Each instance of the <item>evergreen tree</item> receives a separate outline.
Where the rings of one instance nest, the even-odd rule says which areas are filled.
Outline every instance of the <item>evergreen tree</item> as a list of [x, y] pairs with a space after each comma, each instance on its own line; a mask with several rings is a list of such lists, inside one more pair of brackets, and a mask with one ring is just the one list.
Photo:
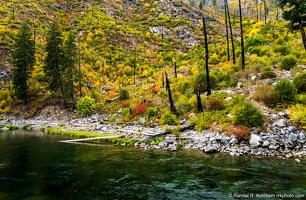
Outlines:
[[62, 73], [64, 92], [66, 97], [70, 97], [72, 102], [73, 106], [75, 105], [74, 90], [74, 79], [76, 78], [77, 72], [76, 66], [77, 60], [77, 50], [76, 41], [74, 33], [71, 30], [68, 35], [68, 37], [65, 41], [63, 46], [63, 50], [64, 54], [62, 66]]
[[304, 24], [306, 23], [306, 4], [305, 0], [279, 0], [279, 6], [282, 8], [283, 12], [283, 18], [291, 22], [291, 28], [294, 30], [300, 30], [302, 36], [303, 44], [306, 51], [306, 36], [304, 28]]
[[47, 54], [45, 61], [45, 64], [43, 68], [44, 70], [46, 80], [49, 85], [48, 84], [48, 89], [55, 93], [60, 89], [64, 100], [64, 104], [67, 104], [66, 103], [63, 86], [61, 72], [62, 74], [62, 69], [61, 65], [63, 60], [62, 41], [62, 34], [60, 30], [60, 28], [56, 20], [54, 20], [54, 21], [51, 25], [47, 38], [46, 50]]
[[14, 67], [13, 70], [13, 86], [15, 95], [20, 99], [24, 100], [26, 104], [27, 103], [28, 95], [28, 87], [27, 82], [30, 77], [31, 71], [35, 63], [35, 52], [34, 43], [32, 39], [31, 29], [27, 23], [24, 23], [19, 31], [15, 40], [15, 49], [12, 56], [12, 63]]

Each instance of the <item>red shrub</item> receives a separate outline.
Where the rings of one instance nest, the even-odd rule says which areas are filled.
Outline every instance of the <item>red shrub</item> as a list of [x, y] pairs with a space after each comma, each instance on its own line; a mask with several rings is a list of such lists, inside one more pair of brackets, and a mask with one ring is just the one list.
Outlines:
[[238, 126], [232, 126], [228, 127], [227, 132], [228, 135], [233, 135], [231, 134], [235, 135], [238, 140], [246, 140], [250, 139], [251, 132], [251, 128], [241, 125], [236, 125]]
[[138, 115], [143, 115], [145, 112], [147, 108], [146, 106], [142, 104], [138, 104], [132, 111], [133, 118], [134, 117]]

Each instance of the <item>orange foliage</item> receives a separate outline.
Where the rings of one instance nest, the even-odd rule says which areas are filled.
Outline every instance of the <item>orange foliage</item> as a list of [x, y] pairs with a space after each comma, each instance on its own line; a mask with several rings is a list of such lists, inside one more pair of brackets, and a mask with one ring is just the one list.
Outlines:
[[153, 94], [157, 94], [159, 91], [160, 90], [159, 87], [154, 84], [151, 88], [151, 90]]
[[130, 102], [128, 101], [123, 101], [122, 103], [122, 107], [129, 107], [130, 106]]

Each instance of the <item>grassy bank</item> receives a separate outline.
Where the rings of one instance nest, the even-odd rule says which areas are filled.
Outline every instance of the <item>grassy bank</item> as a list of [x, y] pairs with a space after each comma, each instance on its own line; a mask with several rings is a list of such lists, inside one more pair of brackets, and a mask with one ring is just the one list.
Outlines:
[[45, 133], [49, 134], [58, 135], [62, 135], [75, 137], [84, 138], [100, 137], [103, 136], [116, 136], [116, 134], [108, 134], [92, 132], [85, 131], [69, 130], [62, 129], [58, 128], [46, 128], [45, 131]]

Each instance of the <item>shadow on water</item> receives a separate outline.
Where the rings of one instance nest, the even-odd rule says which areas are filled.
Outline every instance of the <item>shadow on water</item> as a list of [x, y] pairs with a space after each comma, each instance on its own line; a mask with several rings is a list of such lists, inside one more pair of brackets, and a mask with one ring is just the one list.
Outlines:
[[206, 155], [198, 151], [188, 151], [182, 150], [177, 152], [151, 151], [127, 147], [114, 147], [110, 145], [100, 146], [93, 146], [58, 143], [63, 137], [53, 136], [32, 132], [15, 131], [11, 132], [0, 133], [0, 199], [228, 199], [229, 193], [256, 193], [277, 194], [281, 193], [306, 194], [306, 173], [303, 161], [299, 164], [291, 160], [282, 160], [269, 158], [231, 157], [218, 154]]

